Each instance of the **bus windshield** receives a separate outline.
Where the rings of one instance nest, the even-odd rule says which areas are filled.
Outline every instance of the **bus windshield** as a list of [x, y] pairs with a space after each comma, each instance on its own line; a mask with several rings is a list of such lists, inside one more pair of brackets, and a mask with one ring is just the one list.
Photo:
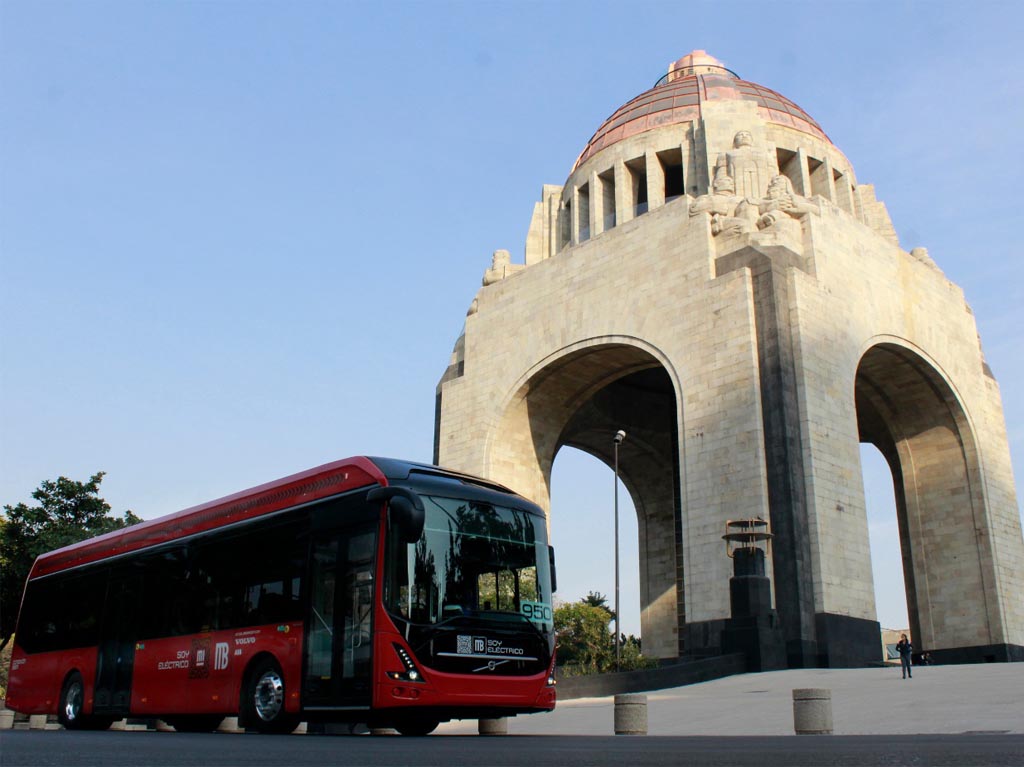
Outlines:
[[392, 539], [387, 549], [385, 603], [391, 613], [414, 624], [431, 625], [466, 616], [515, 623], [529, 622], [544, 633], [553, 630], [550, 567], [545, 525], [543, 519], [523, 511], [480, 502], [422, 495], [426, 512], [424, 530], [418, 541], [409, 545]]

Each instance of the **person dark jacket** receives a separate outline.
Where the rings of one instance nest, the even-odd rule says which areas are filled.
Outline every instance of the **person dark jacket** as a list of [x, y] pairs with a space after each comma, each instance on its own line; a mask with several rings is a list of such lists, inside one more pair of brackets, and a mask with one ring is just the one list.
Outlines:
[[903, 636], [897, 643], [896, 648], [900, 656], [902, 674], [904, 679], [912, 678], [911, 660], [913, 647], [911, 642]]

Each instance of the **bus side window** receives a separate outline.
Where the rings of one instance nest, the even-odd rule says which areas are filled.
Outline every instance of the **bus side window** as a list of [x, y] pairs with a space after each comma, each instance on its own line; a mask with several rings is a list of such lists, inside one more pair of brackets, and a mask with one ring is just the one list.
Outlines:
[[25, 602], [28, 607], [22, 615], [18, 629], [18, 642], [26, 652], [35, 653], [89, 646], [98, 641], [98, 623], [106, 588], [106, 570], [95, 570], [81, 574], [52, 576], [30, 582]]
[[243, 605], [243, 613], [246, 617], [245, 623], [249, 625], [284, 622], [301, 619], [301, 608], [299, 600], [300, 578], [292, 578], [252, 584], [246, 590]]
[[94, 571], [69, 580], [63, 584], [61, 591], [61, 608], [64, 620], [63, 635], [65, 639], [63, 646], [67, 648], [84, 647], [96, 644], [99, 638], [99, 619], [106, 594], [107, 578], [107, 571]]
[[201, 623], [213, 630], [221, 630], [234, 628], [242, 624], [241, 617], [244, 587], [242, 581], [243, 573], [239, 571], [239, 564], [231, 554], [232, 547], [243, 548], [245, 544], [233, 538], [214, 538], [200, 543], [196, 548], [196, 564], [205, 577], [202, 589], [202, 610]]
[[57, 629], [55, 612], [58, 596], [54, 587], [55, 583], [51, 578], [29, 582], [24, 602], [27, 608], [20, 616], [16, 637], [20, 646], [28, 653], [44, 652], [56, 648], [51, 647]]
[[174, 636], [197, 632], [200, 614], [193, 591], [196, 581], [191, 577], [193, 566], [185, 549], [179, 546], [158, 551], [147, 557], [143, 585], [144, 603], [149, 606], [143, 613], [143, 622], [139, 627], [139, 638], [153, 638]]
[[279, 523], [232, 536], [216, 536], [199, 542], [196, 548], [196, 563], [205, 575], [202, 600], [204, 625], [221, 630], [300, 620], [302, 615], [299, 599], [306, 544], [297, 523]]
[[169, 634], [176, 635], [195, 633], [199, 628], [198, 623], [195, 619], [196, 615], [195, 603], [190, 592], [187, 581], [183, 581], [178, 583], [178, 588], [173, 591], [170, 597]]
[[283, 596], [283, 581], [250, 585], [246, 590], [245, 606], [246, 623], [252, 625], [274, 622], [278, 620], [281, 613], [281, 603]]

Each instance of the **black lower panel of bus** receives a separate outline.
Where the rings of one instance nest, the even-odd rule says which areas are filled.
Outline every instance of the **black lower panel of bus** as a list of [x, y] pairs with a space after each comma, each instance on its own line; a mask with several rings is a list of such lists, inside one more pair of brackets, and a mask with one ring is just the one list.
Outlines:
[[553, 635], [543, 633], [527, 620], [514, 615], [492, 620], [477, 616], [456, 617], [439, 624], [429, 626], [409, 625], [407, 631], [411, 649], [418, 660], [428, 667], [443, 672], [491, 676], [529, 676], [542, 673], [549, 668], [553, 646]]
[[455, 706], [439, 707], [415, 706], [390, 709], [378, 709], [371, 712], [369, 709], [320, 711], [303, 709], [302, 720], [312, 723], [353, 723], [364, 724], [370, 727], [393, 727], [398, 724], [412, 720], [443, 722], [466, 719], [499, 718], [538, 713], [544, 713], [544, 709], [504, 707]]

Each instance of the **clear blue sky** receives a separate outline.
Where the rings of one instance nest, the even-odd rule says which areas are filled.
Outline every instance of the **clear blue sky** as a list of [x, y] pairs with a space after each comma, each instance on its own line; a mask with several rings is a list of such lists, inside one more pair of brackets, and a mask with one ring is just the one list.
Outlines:
[[[24, 502], [42, 479], [108, 472], [102, 491], [115, 508], [154, 517], [339, 457], [362, 453], [430, 460], [435, 387], [494, 248], [507, 248], [520, 261], [530, 212], [543, 183], [562, 183], [593, 130], [617, 107], [653, 84], [670, 61], [696, 48], [707, 49], [743, 77], [784, 93], [814, 116], [887, 205], [904, 247], [926, 246], [948, 277], [962, 287], [976, 315], [987, 357], [1001, 384], [1017, 478], [1024, 479], [1024, 259], [1020, 253], [1024, 58], [1024, 14], [1011, 3], [654, 3], [32, 2], [2, 0], [0, 15], [0, 503]], [[595, 589], [611, 595], [611, 535], [611, 472], [567, 450], [556, 462], [553, 526], [564, 599]], [[876, 555], [882, 624], [906, 622], [901, 593], [892, 587], [896, 548]], [[868, 480], [874, 538], [893, 544], [895, 524], [887, 478]], [[624, 629], [638, 631], [634, 525], [625, 527]]]

